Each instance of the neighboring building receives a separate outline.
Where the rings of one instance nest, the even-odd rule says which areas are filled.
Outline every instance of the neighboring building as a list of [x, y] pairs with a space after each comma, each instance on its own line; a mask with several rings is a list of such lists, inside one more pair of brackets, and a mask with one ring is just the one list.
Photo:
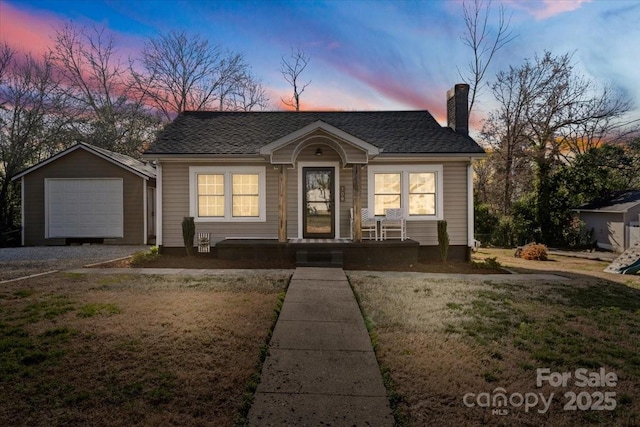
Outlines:
[[62, 245], [74, 242], [100, 242], [118, 244], [148, 244], [155, 236], [155, 167], [122, 154], [113, 152], [87, 144], [79, 143], [15, 175], [12, 180], [20, 179], [22, 196], [22, 245]]
[[484, 151], [468, 134], [468, 85], [460, 84], [447, 93], [449, 127], [441, 127], [428, 111], [298, 112], [186, 112], [179, 115], [144, 153], [143, 157], [156, 163], [158, 192], [157, 241], [163, 251], [183, 247], [181, 223], [185, 216], [195, 217], [196, 231], [210, 233], [212, 243], [230, 239], [271, 240], [283, 244], [299, 239], [327, 239], [343, 241], [351, 236], [358, 242], [361, 235], [356, 219], [352, 230], [350, 212], [369, 206], [378, 217], [384, 215], [385, 208], [405, 208], [407, 237], [419, 245], [423, 257], [437, 257], [437, 220], [448, 220], [451, 258], [468, 258], [473, 241], [473, 161], [485, 155]]
[[621, 252], [633, 245], [636, 241], [640, 241], [640, 190], [629, 190], [616, 192], [593, 202], [573, 210], [579, 214], [579, 218], [584, 221], [587, 229], [594, 229], [594, 238], [598, 246], [605, 249]]

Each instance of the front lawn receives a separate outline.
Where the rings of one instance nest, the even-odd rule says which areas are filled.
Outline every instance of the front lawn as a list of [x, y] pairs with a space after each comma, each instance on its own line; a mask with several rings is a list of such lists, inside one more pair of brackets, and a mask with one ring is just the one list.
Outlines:
[[190, 278], [173, 276], [98, 275], [62, 273], [5, 284], [0, 293], [0, 425], [50, 426], [55, 425], [182, 425], [233, 425], [246, 402], [246, 393], [257, 371], [259, 360], [274, 320], [274, 309], [289, 280], [287, 274], [269, 273]]
[[[504, 279], [488, 281], [479, 276], [465, 280], [425, 275], [395, 275], [381, 273], [349, 272], [349, 279], [356, 292], [376, 346], [377, 356], [390, 389], [390, 396], [401, 425], [442, 425], [460, 426], [490, 425], [573, 426], [596, 425], [629, 426], [640, 425], [640, 290], [637, 278], [614, 277], [618, 282], [581, 273], [589, 270], [582, 261], [574, 261], [584, 266], [569, 272], [567, 267], [572, 261], [557, 259], [540, 268], [563, 274], [566, 278], [552, 281]], [[546, 377], [568, 374], [566, 384], [553, 387]], [[532, 261], [526, 265], [532, 272], [543, 263]], [[613, 372], [617, 377], [617, 383], [600, 381], [606, 377], [610, 380]], [[550, 371], [540, 371], [542, 386], [537, 386], [538, 368]], [[592, 381], [581, 387], [584, 375]], [[501, 406], [503, 395], [512, 400]], [[547, 402], [551, 399], [546, 411], [543, 399]]]

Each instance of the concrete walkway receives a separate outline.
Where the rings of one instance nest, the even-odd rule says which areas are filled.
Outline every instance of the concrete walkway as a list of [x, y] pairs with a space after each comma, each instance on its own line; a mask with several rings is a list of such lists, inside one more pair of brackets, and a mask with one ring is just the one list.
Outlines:
[[361, 426], [365, 425], [392, 426], [394, 422], [375, 355], [357, 303], [342, 269], [312, 268], [297, 268], [290, 283], [282, 309], [271, 339], [269, 353], [262, 370], [261, 378], [249, 416], [249, 424], [253, 426], [295, 426], [338, 425]]

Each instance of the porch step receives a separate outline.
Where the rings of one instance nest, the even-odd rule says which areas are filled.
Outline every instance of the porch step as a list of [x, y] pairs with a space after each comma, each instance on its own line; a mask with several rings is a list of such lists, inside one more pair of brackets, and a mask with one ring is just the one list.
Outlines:
[[301, 249], [296, 251], [296, 267], [322, 267], [343, 268], [343, 252], [339, 250], [323, 248], [319, 248], [315, 249]]

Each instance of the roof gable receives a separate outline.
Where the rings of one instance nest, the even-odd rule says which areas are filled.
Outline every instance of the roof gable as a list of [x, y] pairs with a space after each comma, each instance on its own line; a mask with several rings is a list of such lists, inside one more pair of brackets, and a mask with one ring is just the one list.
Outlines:
[[[259, 149], [259, 153], [264, 156], [269, 156], [272, 164], [294, 164], [297, 156], [307, 141], [312, 141], [320, 139], [325, 139], [324, 144], [330, 146], [336, 150], [345, 164], [350, 163], [367, 163], [368, 158], [378, 155], [380, 151], [378, 148], [354, 136], [320, 120], [318, 120], [271, 143]], [[335, 139], [354, 148], [363, 155], [359, 156], [349, 155], [350, 151], [345, 150], [342, 146], [333, 142]], [[275, 155], [278, 151], [282, 151], [288, 146], [294, 144], [298, 145], [294, 149], [278, 159]]]
[[[283, 144], [305, 129], [319, 127], [335, 135], [342, 135], [347, 142], [364, 147], [374, 147], [386, 155], [401, 154], [462, 154], [481, 157], [485, 151], [470, 137], [458, 133], [447, 127], [441, 127], [428, 111], [366, 111], [362, 112], [185, 112], [178, 116], [159, 136], [144, 153], [145, 157], [200, 155], [213, 156], [257, 156], [265, 146]], [[324, 123], [321, 127], [318, 122]]]
[[50, 163], [79, 149], [82, 149], [88, 152], [114, 164], [134, 174], [146, 179], [154, 179], [156, 176], [154, 167], [150, 165], [123, 154], [114, 152], [85, 143], [78, 143], [56, 154], [17, 174], [10, 179], [15, 180], [20, 178]]

